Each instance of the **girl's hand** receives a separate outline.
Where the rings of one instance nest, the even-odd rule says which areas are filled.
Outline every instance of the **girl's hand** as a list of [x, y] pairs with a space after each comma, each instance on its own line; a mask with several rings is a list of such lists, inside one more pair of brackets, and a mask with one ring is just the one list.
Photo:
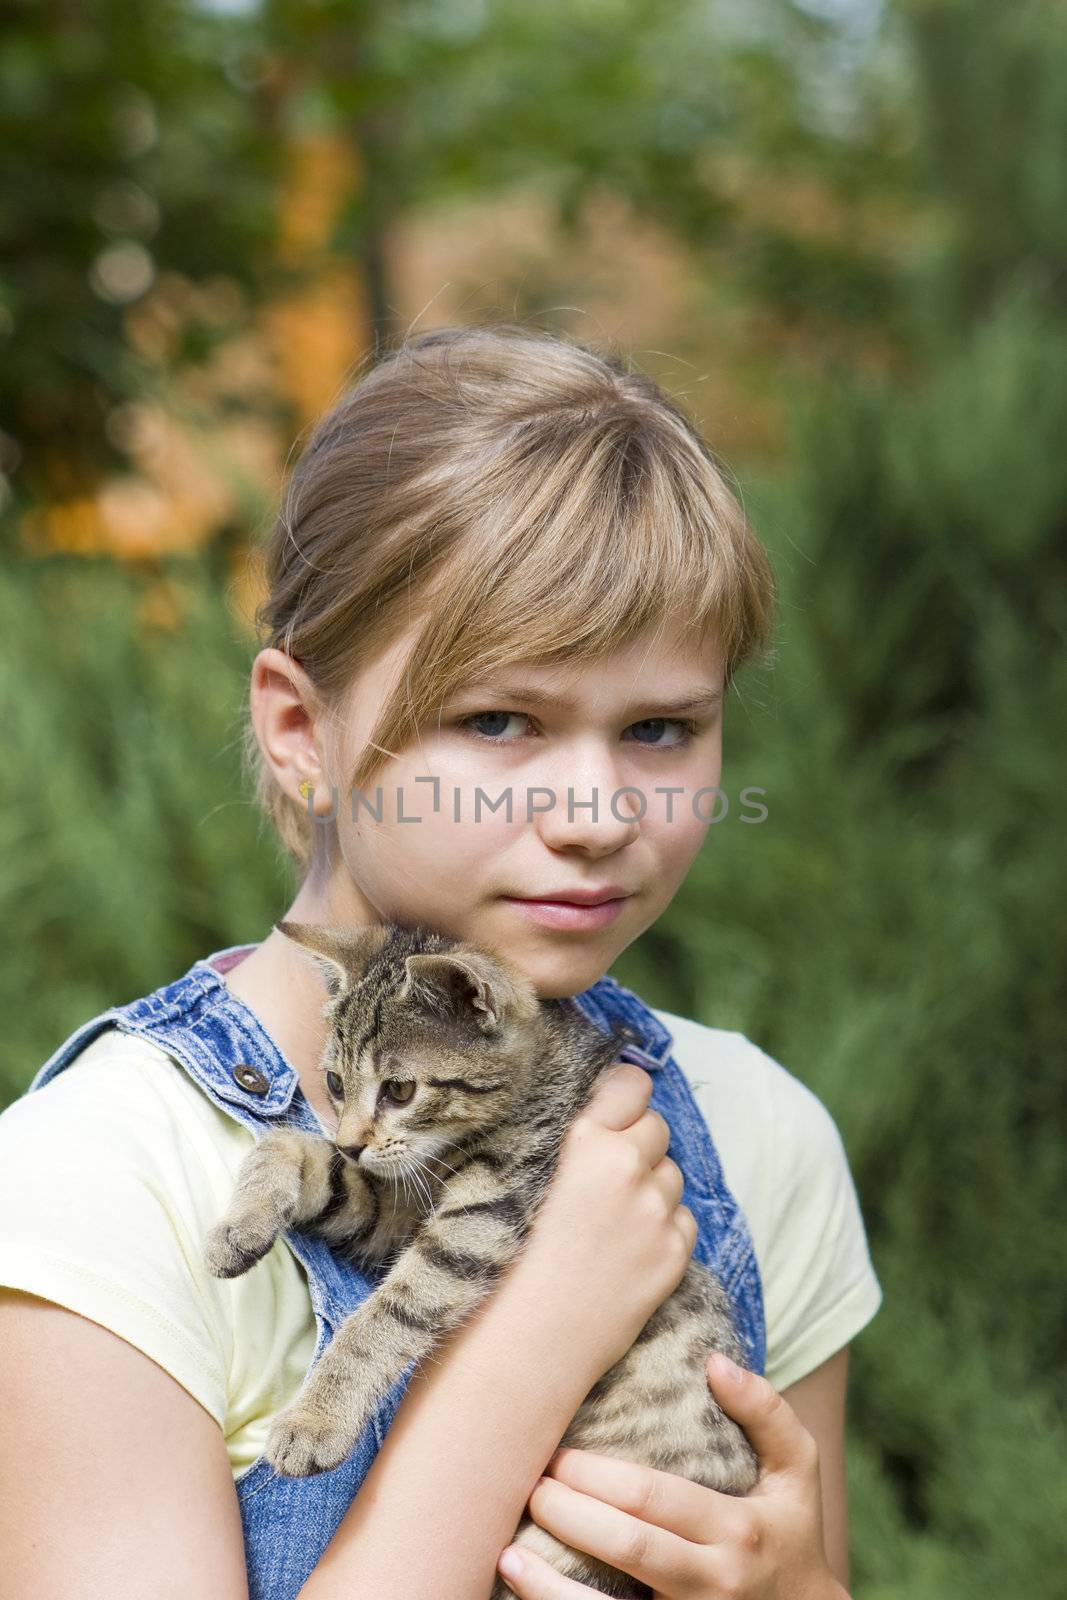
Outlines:
[[[656, 1600], [850, 1600], [827, 1566], [823, 1545], [821, 1497], [817, 1446], [789, 1405], [765, 1379], [712, 1355], [707, 1362], [708, 1380], [721, 1407], [744, 1428], [760, 1460], [760, 1481], [746, 1497], [729, 1496], [637, 1463], [566, 1447], [557, 1452], [528, 1499], [531, 1519], [573, 1548], [597, 1557], [651, 1587]], [[497, 1566], [520, 1600], [587, 1600], [597, 1592], [557, 1573], [546, 1561], [528, 1550], [508, 1546]], [[505, 1557], [516, 1554], [522, 1571], [506, 1570]]]
[[584, 1375], [586, 1391], [627, 1352], [655, 1310], [679, 1286], [696, 1241], [696, 1220], [688, 1207], [680, 1204], [684, 1176], [667, 1153], [671, 1132], [663, 1116], [648, 1106], [653, 1086], [649, 1072], [623, 1061], [605, 1070], [587, 1104], [567, 1129], [556, 1168], [522, 1251], [498, 1293], [517, 1295], [529, 1308], [529, 1315], [549, 1325], [569, 1366]]

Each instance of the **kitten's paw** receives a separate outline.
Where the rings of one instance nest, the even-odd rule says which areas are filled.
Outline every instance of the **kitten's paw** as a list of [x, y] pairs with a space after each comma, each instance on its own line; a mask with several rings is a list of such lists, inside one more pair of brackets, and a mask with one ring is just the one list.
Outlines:
[[306, 1477], [331, 1469], [341, 1463], [352, 1449], [358, 1435], [352, 1435], [348, 1427], [297, 1402], [280, 1412], [271, 1426], [265, 1450], [266, 1457], [279, 1473], [293, 1477]]
[[275, 1236], [259, 1228], [223, 1221], [210, 1230], [204, 1241], [204, 1259], [210, 1273], [219, 1278], [233, 1278], [241, 1275], [264, 1256], [274, 1243]]

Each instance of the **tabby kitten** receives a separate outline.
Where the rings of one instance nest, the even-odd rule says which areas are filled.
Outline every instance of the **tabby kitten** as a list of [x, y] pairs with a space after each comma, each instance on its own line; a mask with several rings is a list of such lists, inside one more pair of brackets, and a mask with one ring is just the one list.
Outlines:
[[[244, 1159], [227, 1213], [204, 1240], [208, 1269], [221, 1279], [240, 1275], [262, 1257], [286, 1228], [313, 1230], [363, 1268], [388, 1262], [390, 1269], [312, 1365], [297, 1399], [275, 1417], [265, 1455], [283, 1475], [306, 1476], [334, 1467], [348, 1454], [386, 1393], [413, 1359], [421, 1360], [480, 1304], [520, 1251], [554, 1173], [565, 1132], [632, 1034], [619, 1026], [607, 1036], [569, 999], [541, 1000], [525, 975], [488, 948], [428, 931], [387, 924], [345, 932], [282, 920], [275, 926], [303, 949], [327, 979], [330, 1031], [320, 1064], [339, 1119], [332, 1138], [283, 1127], [264, 1134]], [[645, 1463], [720, 1491], [742, 1494], [756, 1483], [757, 1460], [742, 1431], [719, 1408], [706, 1381], [705, 1360], [711, 1349], [744, 1360], [724, 1292], [714, 1274], [692, 1259], [678, 1287], [654, 1313], [627, 1354], [597, 1381], [560, 1443]], [[558, 1541], [524, 1515], [515, 1542], [535, 1549], [561, 1572], [609, 1596], [652, 1593], [630, 1576]], [[498, 1574], [491, 1600], [514, 1594]]]

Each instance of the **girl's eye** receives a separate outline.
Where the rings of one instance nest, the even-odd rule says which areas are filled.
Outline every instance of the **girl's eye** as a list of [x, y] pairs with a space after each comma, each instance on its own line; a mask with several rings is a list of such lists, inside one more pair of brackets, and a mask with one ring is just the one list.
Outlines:
[[524, 714], [505, 711], [487, 711], [466, 716], [460, 719], [458, 725], [469, 730], [477, 738], [494, 743], [513, 742], [509, 740], [503, 740], [491, 733], [486, 733], [472, 726], [476, 723], [507, 721], [512, 717], [522, 718]]
[[415, 1083], [410, 1081], [402, 1082], [398, 1080], [386, 1080], [383, 1084], [383, 1089], [396, 1104], [406, 1104], [412, 1099], [416, 1087]]
[[[688, 719], [648, 718], [632, 725], [633, 729], [655, 730], [672, 725], [680, 730], [680, 737], [666, 745], [654, 740], [650, 748], [675, 748], [687, 744], [699, 730], [698, 725]], [[647, 743], [642, 739], [637, 739], [637, 743]]]
[[[670, 718], [647, 718], [630, 726], [635, 729], [648, 731], [673, 726], [680, 730], [680, 736], [673, 741], [651, 740], [639, 738], [634, 741], [648, 748], [678, 748], [688, 743], [699, 731], [699, 725], [689, 720]], [[473, 724], [496, 721], [505, 723], [513, 717], [530, 721], [527, 714], [501, 710], [493, 710], [469, 715], [459, 719], [457, 725], [470, 733], [472, 737], [487, 742], [500, 744], [514, 742], [477, 729]]]
[[343, 1099], [344, 1095], [344, 1088], [343, 1081], [339, 1074], [334, 1071], [328, 1071], [326, 1074], [326, 1080], [327, 1086], [331, 1094], [337, 1099]]

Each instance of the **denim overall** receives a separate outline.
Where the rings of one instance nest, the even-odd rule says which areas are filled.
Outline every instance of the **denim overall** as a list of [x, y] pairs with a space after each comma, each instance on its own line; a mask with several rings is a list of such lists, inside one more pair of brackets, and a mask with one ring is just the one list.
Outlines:
[[[299, 1088], [297, 1076], [249, 1006], [228, 989], [220, 976], [256, 946], [232, 946], [199, 960], [181, 978], [125, 1005], [115, 1006], [80, 1026], [38, 1071], [26, 1092], [36, 1091], [73, 1062], [79, 1051], [110, 1026], [152, 1041], [175, 1058], [216, 1105], [259, 1137], [278, 1121], [321, 1135], [321, 1126]], [[672, 1035], [636, 995], [607, 974], [574, 999], [591, 1021], [610, 1033], [613, 1020], [630, 1025], [642, 1043], [621, 1044], [616, 1057], [639, 1064], [653, 1076], [652, 1106], [664, 1117], [671, 1131], [669, 1153], [684, 1175], [683, 1201], [695, 1215], [698, 1231], [693, 1255], [718, 1273], [728, 1295], [748, 1366], [764, 1371], [765, 1333], [761, 1281], [746, 1221], [727, 1187], [713, 1142], [683, 1073], [671, 1056]], [[413, 1361], [389, 1392], [347, 1458], [333, 1470], [307, 1478], [284, 1478], [261, 1456], [235, 1479], [244, 1533], [250, 1600], [293, 1600], [313, 1570], [369, 1470], [414, 1369]], [[385, 1275], [385, 1267], [367, 1272], [333, 1253], [324, 1240], [294, 1229], [283, 1236], [305, 1270], [317, 1327], [316, 1360], [341, 1324]]]

